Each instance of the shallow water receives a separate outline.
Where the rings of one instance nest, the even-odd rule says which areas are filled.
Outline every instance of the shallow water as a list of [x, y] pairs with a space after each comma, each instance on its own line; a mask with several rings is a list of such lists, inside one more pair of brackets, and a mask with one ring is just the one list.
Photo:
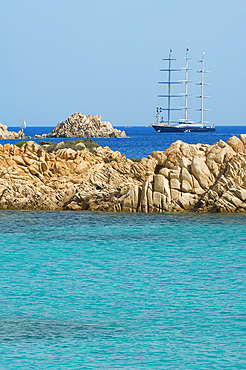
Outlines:
[[71, 212], [0, 211], [0, 243], [1, 255], [0, 278], [1, 284], [0, 299], [1, 303], [0, 316], [0, 369], [223, 369], [242, 369], [246, 367], [244, 351], [245, 347], [245, 259], [246, 255], [245, 214], [124, 214]]

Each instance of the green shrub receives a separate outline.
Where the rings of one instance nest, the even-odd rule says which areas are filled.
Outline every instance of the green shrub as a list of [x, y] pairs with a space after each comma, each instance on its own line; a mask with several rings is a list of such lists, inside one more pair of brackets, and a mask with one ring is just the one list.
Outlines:
[[130, 158], [130, 160], [132, 160], [134, 162], [140, 162], [142, 160], [138, 158]]
[[77, 139], [75, 143], [77, 144], [78, 143], [84, 143], [85, 141], [86, 140], [78, 139]]
[[95, 148], [101, 146], [97, 143], [92, 141], [94, 140], [90, 139], [88, 139], [88, 138], [84, 140], [83, 143], [86, 147], [86, 148], [90, 150], [90, 149]]
[[39, 144], [42, 145], [52, 145], [55, 144], [47, 141], [46, 141], [39, 141]]
[[42, 148], [48, 153], [50, 153], [56, 150], [56, 143], [51, 143], [48, 147], [44, 148], [46, 147]]
[[22, 141], [15, 144], [15, 145], [20, 148], [26, 143], [26, 141]]
[[54, 143], [43, 141], [38, 142], [43, 146], [44, 146], [43, 149], [48, 153], [54, 152], [60, 149], [67, 149], [69, 148], [77, 151], [78, 149], [75, 145], [80, 143], [84, 144], [87, 149], [92, 153], [94, 152], [95, 148], [101, 146], [90, 139], [83, 140], [79, 139], [75, 141], [63, 141], [59, 143]]

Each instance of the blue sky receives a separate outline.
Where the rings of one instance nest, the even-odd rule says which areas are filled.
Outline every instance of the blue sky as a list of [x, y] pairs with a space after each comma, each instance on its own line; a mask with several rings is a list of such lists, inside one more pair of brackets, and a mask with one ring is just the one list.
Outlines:
[[[210, 73], [206, 77], [211, 84], [208, 88], [208, 94], [213, 97], [205, 103], [211, 110], [205, 117], [217, 125], [246, 125], [246, 121], [244, 112], [246, 83], [246, 0], [171, 0], [123, 0], [0, 0], [0, 42], [1, 58], [0, 81], [0, 122], [9, 126], [18, 126], [25, 120], [29, 126], [54, 126], [76, 111], [86, 114], [101, 114], [103, 120], [110, 121], [114, 126], [123, 125], [147, 125], [155, 122], [155, 111], [158, 104], [166, 105], [157, 95], [164, 92], [164, 87], [157, 83], [165, 78], [158, 69], [165, 67], [163, 59], [168, 56], [169, 49], [173, 48], [173, 56], [177, 58], [176, 67], [183, 67], [186, 48], [190, 49], [192, 71], [189, 76], [195, 83], [199, 80], [197, 60], [201, 58], [202, 52], [206, 51], [206, 66]], [[190, 104], [195, 110], [189, 111], [190, 119], [199, 120], [196, 110], [200, 103], [193, 97], [199, 93], [197, 86], [192, 84]], [[177, 79], [183, 79], [183, 75], [177, 74]]]

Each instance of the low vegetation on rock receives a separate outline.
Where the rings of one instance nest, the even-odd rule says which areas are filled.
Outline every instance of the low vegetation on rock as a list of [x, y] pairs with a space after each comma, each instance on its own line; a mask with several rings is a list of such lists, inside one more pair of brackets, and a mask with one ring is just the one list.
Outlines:
[[25, 144], [26, 144], [27, 141], [21, 141], [15, 144], [15, 145], [20, 148]]
[[95, 152], [95, 148], [99, 147], [99, 144], [95, 142], [92, 139], [80, 140], [79, 139], [75, 141], [63, 141], [58, 143], [45, 141], [40, 141], [39, 143], [44, 150], [48, 153], [54, 152], [60, 149], [71, 149], [75, 151], [82, 150], [86, 148], [91, 152]]

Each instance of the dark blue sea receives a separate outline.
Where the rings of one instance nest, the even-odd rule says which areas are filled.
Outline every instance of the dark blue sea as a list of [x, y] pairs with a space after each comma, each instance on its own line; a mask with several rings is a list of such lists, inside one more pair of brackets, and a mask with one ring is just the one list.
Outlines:
[[[162, 133], [158, 133], [151, 127], [123, 127], [117, 127], [117, 128], [125, 131], [129, 139], [92, 139], [102, 146], [108, 146], [113, 150], [117, 150], [124, 154], [129, 158], [139, 158], [148, 156], [152, 151], [159, 150], [166, 150], [175, 140], [181, 140], [191, 144], [201, 143], [208, 144], [213, 144], [221, 139], [227, 141], [229, 137], [235, 135], [239, 137], [241, 133], [246, 133], [246, 126], [220, 126], [216, 127], [216, 131], [211, 133], [206, 132], [202, 133], [167, 133], [169, 134]], [[48, 133], [52, 131], [52, 127], [26, 127], [25, 132], [26, 136], [33, 136], [36, 134]], [[9, 142], [15, 143], [20, 140], [0, 140], [0, 145]], [[64, 139], [36, 139], [36, 142], [43, 140], [59, 142]], [[18, 131], [18, 128], [8, 128], [11, 130]], [[66, 140], [77, 140], [75, 139], [65, 139]]]
[[[246, 369], [245, 345], [246, 341], [246, 288], [246, 216], [242, 214], [199, 214], [193, 213], [171, 214], [120, 214], [93, 212], [53, 212], [0, 210], [0, 370], [29, 369], [127, 369], [131, 370], [166, 369], [229, 369]], [[129, 158], [149, 155], [152, 150], [162, 150], [178, 139], [190, 142], [214, 143], [220, 139], [226, 140], [234, 134], [246, 133], [245, 127], [221, 128], [211, 135], [190, 133], [168, 136], [154, 133], [150, 128], [125, 128], [131, 139], [101, 139], [95, 141], [127, 154]], [[38, 133], [44, 132], [43, 128], [27, 128], [27, 134]]]

